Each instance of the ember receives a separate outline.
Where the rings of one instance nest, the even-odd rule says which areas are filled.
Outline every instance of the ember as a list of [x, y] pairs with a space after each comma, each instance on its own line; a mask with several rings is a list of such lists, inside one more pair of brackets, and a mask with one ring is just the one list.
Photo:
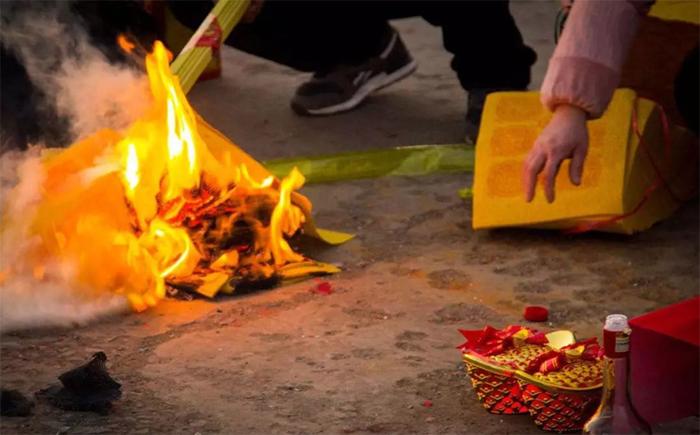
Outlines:
[[269, 174], [261, 165], [225, 139], [194, 113], [169, 66], [170, 54], [159, 41], [145, 61], [152, 97], [151, 108], [123, 134], [112, 130], [104, 130], [43, 161], [45, 177], [41, 194], [31, 219], [3, 216], [2, 235], [21, 233], [26, 239], [37, 240], [27, 252], [18, 253], [16, 262], [6, 262], [8, 269], [0, 271], [7, 281], [14, 276], [31, 275], [38, 281], [62, 280], [90, 295], [106, 290], [125, 296], [137, 312], [154, 305], [167, 294], [185, 290], [212, 297], [219, 292], [232, 293], [237, 287], [275, 284], [279, 279], [337, 272], [335, 267], [310, 261], [290, 247], [288, 240], [309, 223], [310, 202], [295, 191], [303, 185], [305, 177], [295, 168], [281, 182]]

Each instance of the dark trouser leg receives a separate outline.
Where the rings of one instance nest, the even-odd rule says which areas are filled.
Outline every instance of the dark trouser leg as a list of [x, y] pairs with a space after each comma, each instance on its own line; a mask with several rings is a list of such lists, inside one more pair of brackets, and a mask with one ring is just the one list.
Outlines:
[[[381, 50], [381, 45], [389, 31], [388, 23], [381, 13], [381, 8], [362, 2], [318, 1], [270, 1], [265, 3], [260, 14], [253, 23], [238, 25], [225, 43], [241, 50], [293, 68], [302, 71], [312, 72], [325, 70], [339, 64], [357, 64]], [[211, 3], [196, 1], [171, 1], [169, 6], [176, 17], [184, 24], [193, 29], [199, 26], [211, 7]]]
[[442, 27], [444, 47], [455, 56], [450, 64], [457, 74], [463, 88], [469, 92], [466, 119], [466, 132], [468, 140], [476, 141], [481, 120], [481, 116], [487, 93], [498, 90], [526, 89], [530, 81], [530, 69], [536, 58], [536, 53], [524, 43], [521, 35], [509, 10], [507, 0], [432, 2], [424, 5], [423, 16], [431, 23]]
[[700, 94], [698, 85], [699, 69], [699, 49], [697, 45], [688, 55], [684, 61], [674, 83], [674, 90], [676, 105], [684, 120], [689, 128], [698, 134], [698, 124], [700, 116], [699, 111], [699, 106]]
[[457, 74], [462, 85], [465, 90], [498, 88], [507, 89], [525, 89], [530, 81], [530, 68], [537, 58], [535, 52], [524, 44], [522, 37], [508, 8], [508, 1], [496, 0], [481, 1], [430, 2], [421, 6], [425, 8], [423, 15], [429, 22], [442, 27], [445, 48], [454, 55], [451, 65]]

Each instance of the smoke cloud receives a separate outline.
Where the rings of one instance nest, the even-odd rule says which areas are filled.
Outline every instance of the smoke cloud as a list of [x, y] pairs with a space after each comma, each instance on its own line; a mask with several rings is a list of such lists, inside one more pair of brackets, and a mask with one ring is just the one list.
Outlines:
[[[0, 233], [0, 333], [19, 329], [50, 326], [68, 326], [87, 323], [103, 316], [127, 310], [127, 303], [124, 297], [110, 294], [99, 296], [85, 289], [76, 288], [71, 265], [66, 263], [45, 264], [42, 272], [51, 279], [37, 280], [28, 260], [37, 247], [39, 241], [29, 236], [29, 226], [35, 213], [37, 203], [41, 198], [41, 188], [44, 177], [40, 159], [41, 149], [34, 147], [25, 152], [13, 151], [0, 155], [0, 197], [2, 201], [2, 226]], [[6, 274], [10, 268], [12, 273]]]
[[[39, 7], [18, 7], [8, 13], [4, 11], [0, 41], [5, 49], [13, 52], [24, 66], [32, 82], [46, 96], [50, 109], [69, 120], [70, 136], [74, 142], [103, 128], [124, 130], [147, 109], [150, 103], [148, 81], [144, 72], [122, 64], [112, 64], [102, 52], [91, 44], [81, 19], [71, 12], [69, 3], [59, 1], [55, 3], [41, 3]], [[51, 280], [37, 280], [26, 259], [36, 248], [38, 241], [31, 238], [28, 230], [40, 198], [44, 176], [40, 162], [41, 146], [35, 146], [26, 151], [8, 151], [0, 154], [0, 333], [21, 328], [81, 324], [105, 315], [127, 310], [125, 297], [108, 294], [98, 297], [88, 289], [76, 289], [69, 264], [45, 264], [43, 273]]]
[[0, 41], [5, 48], [15, 54], [25, 68], [34, 86], [41, 90], [56, 113], [69, 120], [72, 141], [81, 139], [102, 128], [124, 129], [144, 112], [150, 101], [147, 78], [143, 72], [122, 64], [112, 64], [98, 48], [92, 45], [81, 18], [70, 9], [70, 3], [58, 1], [54, 3], [35, 3], [30, 7], [16, 7], [4, 13]]

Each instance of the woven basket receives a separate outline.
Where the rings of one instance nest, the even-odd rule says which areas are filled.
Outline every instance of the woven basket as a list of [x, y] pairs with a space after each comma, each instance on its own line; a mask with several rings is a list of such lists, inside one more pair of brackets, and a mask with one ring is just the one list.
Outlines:
[[497, 414], [523, 414], [528, 413], [528, 407], [522, 402], [521, 395], [521, 389], [518, 382], [512, 375], [501, 375], [466, 362], [467, 372], [471, 380], [474, 389], [479, 399], [483, 405], [490, 413]]
[[[491, 354], [496, 347], [489, 347], [488, 338], [486, 342], [488, 354], [480, 347], [483, 336], [471, 339], [468, 335], [480, 332], [460, 330], [468, 341], [461, 347], [466, 369], [478, 398], [490, 413], [508, 415], [529, 413], [538, 427], [546, 431], [559, 432], [580, 431], [597, 406], [602, 390], [602, 360], [583, 351], [594, 349], [586, 346], [597, 345], [594, 339], [577, 342], [570, 331], [557, 331], [546, 334], [547, 341], [542, 344], [532, 342], [509, 347], [499, 353]], [[475, 346], [465, 346], [475, 339]], [[532, 365], [543, 368], [534, 371]]]
[[531, 375], [518, 371], [515, 375], [521, 390], [521, 400], [533, 418], [535, 423], [543, 430], [560, 433], [574, 431], [581, 431], [585, 423], [591, 416], [595, 410], [601, 398], [602, 389], [600, 382], [602, 375], [602, 361], [577, 361], [564, 366], [561, 370], [544, 375], [539, 374]]
[[498, 414], [527, 414], [528, 409], [521, 396], [521, 388], [515, 376], [515, 371], [527, 367], [528, 362], [550, 349], [546, 346], [526, 345], [518, 348], [511, 349], [498, 355], [491, 356], [488, 361], [484, 358], [477, 354], [467, 353], [463, 355], [466, 369], [478, 398], [486, 409], [491, 413]]

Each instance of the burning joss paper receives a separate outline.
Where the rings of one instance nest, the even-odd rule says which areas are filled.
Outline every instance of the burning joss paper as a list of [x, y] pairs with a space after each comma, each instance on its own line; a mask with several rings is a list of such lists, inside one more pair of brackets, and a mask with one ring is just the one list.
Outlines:
[[210, 297], [221, 291], [232, 292], [237, 286], [261, 282], [273, 282], [279, 278], [337, 272], [337, 267], [313, 262], [291, 248], [288, 240], [310, 222], [311, 205], [307, 199], [296, 192], [304, 183], [304, 177], [296, 168], [281, 181], [198, 117], [187, 101], [176, 78], [169, 69], [170, 54], [159, 41], [145, 60], [152, 98], [151, 108], [124, 132], [103, 130], [59, 153], [43, 158], [42, 165], [44, 176], [42, 191], [29, 216], [20, 221], [3, 215], [2, 237], [17, 234], [36, 241], [13, 261], [5, 261], [5, 281], [28, 274], [39, 280], [68, 280], [71, 286], [86, 294], [109, 291], [126, 296], [136, 310], [155, 305], [171, 289], [195, 291]]

